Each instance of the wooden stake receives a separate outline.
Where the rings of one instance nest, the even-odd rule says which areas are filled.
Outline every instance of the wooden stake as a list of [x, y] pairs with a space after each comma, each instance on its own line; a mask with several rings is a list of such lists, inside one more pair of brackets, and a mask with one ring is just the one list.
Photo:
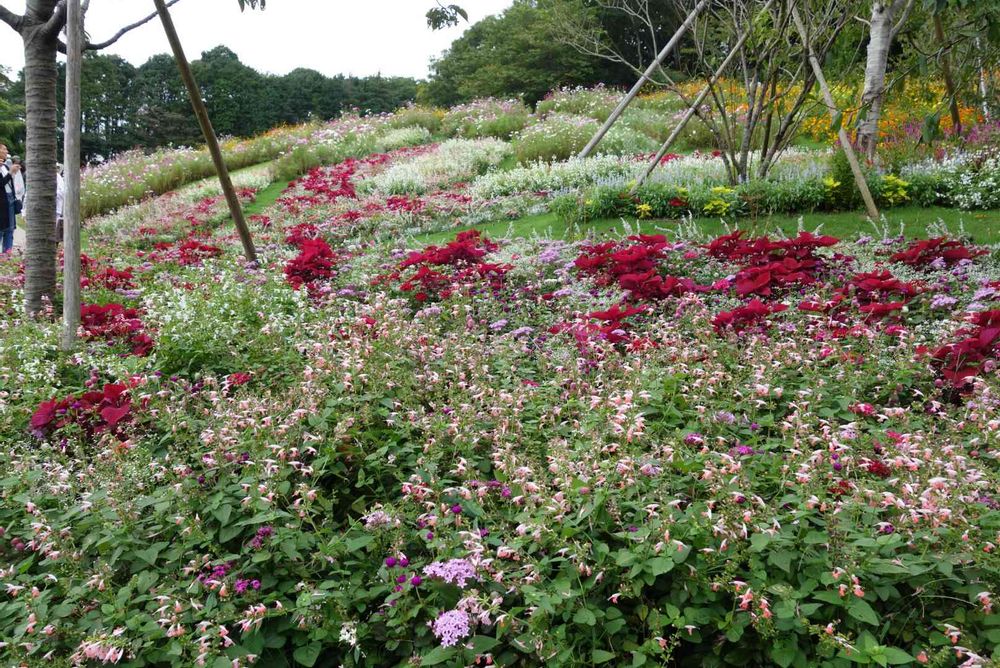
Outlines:
[[173, 22], [164, 0], [153, 0], [155, 6], [159, 15], [172, 50], [179, 70], [188, 92], [191, 103], [200, 125], [205, 140], [216, 168], [219, 180], [241, 240], [247, 261], [256, 262], [256, 252], [250, 231], [247, 225], [239, 199], [234, 188], [204, 102], [201, 91], [194, 77], [185, 55]]
[[[832, 118], [836, 121], [839, 112], [818, 60], [813, 50], [804, 24], [800, 16], [794, 0], [791, 4], [791, 14], [804, 46], [807, 50], [809, 61]], [[838, 136], [855, 178], [858, 188], [862, 195], [869, 218], [879, 220], [879, 212], [868, 186], [849, 137], [842, 124], [838, 131]]]
[[[695, 114], [697, 109], [708, 95], [715, 84], [722, 76], [745, 43], [750, 34], [750, 30], [746, 30], [740, 37], [723, 62], [689, 106], [685, 114], [674, 129], [631, 190], [633, 194], [652, 173], [670, 148]], [[769, 0], [761, 11], [767, 12], [775, 0]]]
[[[61, 347], [64, 351], [70, 351], [75, 347], [81, 316], [81, 238], [80, 227], [81, 165], [81, 85], [83, 24], [80, 0], [68, 0], [66, 25], [67, 37], [67, 54], [64, 151], [65, 187], [63, 206], [63, 232], [64, 254], [63, 286], [64, 296]], [[57, 178], [55, 174], [48, 174], [38, 178]], [[36, 221], [36, 224], [51, 224], [55, 221]]]
[[709, 4], [710, 0], [702, 0], [692, 11], [640, 78], [618, 105], [605, 122], [580, 153], [579, 158], [587, 157], [603, 138], [627, 107], [637, 95], [644, 84], [649, 80], [653, 73], [676, 46], [705, 7]]

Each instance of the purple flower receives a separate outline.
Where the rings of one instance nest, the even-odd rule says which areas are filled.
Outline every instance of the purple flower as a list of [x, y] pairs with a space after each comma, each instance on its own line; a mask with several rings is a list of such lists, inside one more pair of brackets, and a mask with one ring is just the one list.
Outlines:
[[475, 573], [475, 567], [468, 561], [464, 559], [452, 559], [446, 562], [434, 562], [424, 567], [423, 573], [430, 577], [435, 577], [440, 579], [447, 583], [455, 584], [460, 588], [465, 588], [467, 580], [476, 580], [478, 579]]
[[460, 640], [470, 635], [470, 619], [466, 612], [459, 610], [453, 610], [440, 614], [433, 624], [432, 629], [433, 633], [440, 640], [442, 647], [448, 647], [457, 645]]
[[419, 586], [422, 582], [422, 578], [418, 575], [414, 575], [410, 580], [411, 585], [415, 586]]
[[451, 511], [452, 513], [457, 515], [462, 513], [462, 509], [461, 505], [457, 504], [456, 504], [451, 507]]
[[397, 562], [396, 558], [394, 557], [387, 557], [385, 560], [385, 564], [388, 568], [392, 568], [396, 566]]

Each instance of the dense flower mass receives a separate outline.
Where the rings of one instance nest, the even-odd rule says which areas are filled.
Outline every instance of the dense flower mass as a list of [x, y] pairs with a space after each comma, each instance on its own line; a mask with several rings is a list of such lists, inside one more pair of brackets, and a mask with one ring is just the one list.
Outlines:
[[[608, 106], [603, 91], [580, 101], [567, 92], [542, 102], [556, 118], [529, 133], [524, 106], [493, 100], [453, 111], [444, 123], [464, 138], [432, 143], [428, 130], [393, 126], [407, 117], [441, 127], [434, 110], [330, 128], [281, 159], [305, 176], [270, 187], [270, 171], [235, 176], [256, 200], [253, 230], [261, 261], [245, 263], [219, 192], [203, 185], [90, 221], [79, 348], [60, 353], [58, 324], [5, 310], [0, 321], [0, 655], [4, 665], [290, 666], [491, 665], [845, 666], [874, 665], [987, 666], [999, 656], [996, 597], [1000, 591], [1000, 390], [1000, 263], [991, 250], [940, 230], [917, 238], [832, 236], [789, 227], [756, 233], [701, 221], [650, 220], [669, 210], [711, 206], [738, 212], [747, 191], [714, 182], [725, 164], [711, 154], [672, 156], [640, 201], [621, 195], [643, 161], [617, 155], [510, 167], [511, 147], [495, 137], [538, 142]], [[615, 226], [506, 228], [511, 221], [553, 223], [547, 211], [566, 197], [575, 209], [627, 217]], [[19, 261], [0, 258], [4, 304], [20, 303]], [[820, 160], [793, 152], [782, 170], [813, 170]], [[589, 201], [591, 187], [611, 189], [607, 201]]]

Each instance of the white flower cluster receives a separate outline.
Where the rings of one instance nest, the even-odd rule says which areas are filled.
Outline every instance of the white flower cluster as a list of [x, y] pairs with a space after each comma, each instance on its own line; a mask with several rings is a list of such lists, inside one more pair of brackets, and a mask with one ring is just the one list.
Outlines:
[[642, 164], [627, 158], [616, 156], [603, 155], [581, 159], [573, 157], [564, 162], [554, 163], [540, 162], [506, 171], [492, 172], [478, 178], [470, 185], [470, 194], [476, 199], [485, 200], [522, 193], [549, 192], [570, 188], [580, 188], [593, 185], [599, 181], [616, 177], [633, 178]]
[[494, 139], [482, 139], [476, 140], [454, 139], [442, 143], [436, 150], [395, 164], [387, 170], [364, 180], [358, 186], [359, 192], [386, 195], [418, 195], [460, 181], [468, 180], [499, 164], [510, 154], [510, 144]]

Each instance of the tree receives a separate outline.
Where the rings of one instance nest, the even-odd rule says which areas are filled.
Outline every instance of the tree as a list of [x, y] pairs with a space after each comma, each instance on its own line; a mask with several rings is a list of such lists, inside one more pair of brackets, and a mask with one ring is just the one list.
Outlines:
[[0, 67], [0, 143], [4, 143], [14, 152], [20, 152], [22, 144], [25, 125], [23, 119], [24, 107], [16, 102], [16, 98], [12, 93], [13, 84], [7, 76], [4, 68]]
[[[697, 18], [685, 39], [684, 72], [708, 80], [707, 110], [693, 104], [674, 84], [674, 76], [664, 67], [653, 73], [652, 82], [671, 87], [687, 106], [691, 107], [712, 134], [733, 183], [764, 177], [798, 134], [798, 129], [817, 80], [791, 16], [791, 1], [764, 5], [756, 0], [735, 0], [711, 3]], [[670, 0], [666, 4], [655, 0], [550, 0], [561, 4], [561, 40], [580, 51], [626, 65], [639, 76], [659, 51], [676, 26], [669, 17], [690, 17], [698, 0]], [[813, 53], [822, 62], [832, 50], [850, 17], [850, 0], [799, 0], [795, 3], [804, 9]], [[633, 31], [634, 41], [620, 41], [605, 25], [606, 19], [620, 13], [639, 26]], [[718, 66], [729, 58], [735, 52], [728, 80], [717, 81], [711, 78]], [[664, 9], [664, 4], [674, 7], [671, 13]], [[589, 11], [578, 11], [589, 4]]]
[[874, 0], [871, 5], [871, 13], [869, 23], [869, 41], [857, 136], [857, 145], [870, 159], [874, 158], [878, 143], [881, 111], [886, 95], [886, 76], [891, 46], [912, 11], [916, 0]]
[[[26, 159], [34, 173], [41, 175], [55, 173], [58, 144], [56, 115], [58, 71], [56, 59], [57, 52], [66, 48], [59, 40], [59, 35], [65, 25], [67, 8], [64, 0], [27, 0], [25, 13], [19, 16], [0, 4], [0, 18], [22, 37], [25, 58], [26, 138]], [[56, 285], [56, 243], [54, 225], [31, 224], [27, 230], [25, 260], [25, 309], [32, 316], [42, 311], [45, 300], [54, 300]], [[36, 178], [33, 184], [28, 219], [35, 221], [55, 221], [56, 179]], [[120, 37], [152, 19], [155, 14], [123, 28], [110, 39], [100, 43], [85, 42], [83, 49], [100, 50], [116, 42]]]
[[623, 82], [620, 72], [615, 72], [612, 64], [566, 47], [558, 41], [551, 10], [534, 0], [516, 0], [513, 5], [500, 15], [488, 17], [476, 23], [451, 45], [450, 49], [431, 65], [432, 77], [420, 97], [427, 102], [445, 107], [479, 97], [522, 97], [527, 103], [534, 103], [556, 88], [569, 85], [584, 85], [599, 82], [614, 84]]
[[[59, 41], [59, 35], [65, 26], [67, 6], [65, 0], [26, 0], [26, 11], [20, 16], [0, 3], [0, 18], [22, 38], [25, 59], [26, 137], [26, 160], [36, 174], [51, 174], [55, 170], [58, 141], [56, 116], [58, 72], [56, 54], [67, 47]], [[53, 225], [29, 225], [26, 236], [25, 269], [25, 310], [31, 316], [42, 311], [45, 300], [53, 301], [56, 290], [56, 242]], [[55, 220], [55, 180], [40, 178], [33, 185], [28, 216], [35, 221]], [[465, 13], [456, 5], [440, 6], [428, 12], [428, 22], [433, 29], [456, 23]], [[129, 32], [156, 18], [157, 13], [153, 13], [132, 24], [125, 26], [107, 40], [95, 43], [87, 40], [82, 47], [87, 51], [101, 50], [113, 44]], [[265, 0], [237, 0], [241, 9], [265, 7]], [[180, 0], [169, 0], [164, 6], [171, 6]]]

